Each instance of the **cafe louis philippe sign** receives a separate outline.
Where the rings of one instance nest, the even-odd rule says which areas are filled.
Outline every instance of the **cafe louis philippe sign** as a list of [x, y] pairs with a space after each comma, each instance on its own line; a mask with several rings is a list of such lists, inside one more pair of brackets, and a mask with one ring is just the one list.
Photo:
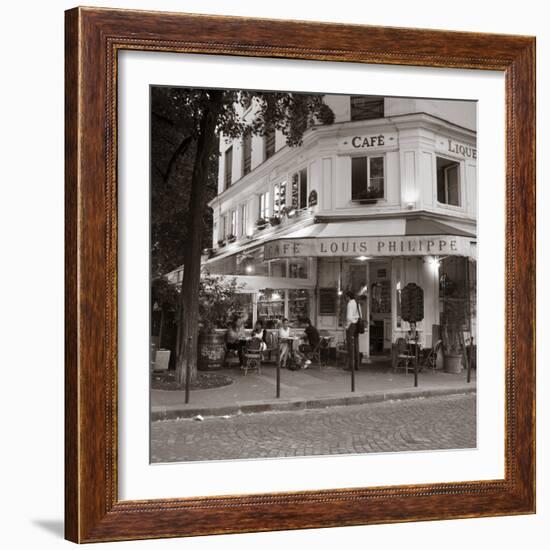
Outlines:
[[403, 236], [369, 237], [315, 238], [291, 239], [278, 239], [264, 244], [264, 260], [279, 258], [295, 257], [366, 256], [404, 256], [443, 255], [472, 256], [471, 238], [456, 236], [429, 236]]

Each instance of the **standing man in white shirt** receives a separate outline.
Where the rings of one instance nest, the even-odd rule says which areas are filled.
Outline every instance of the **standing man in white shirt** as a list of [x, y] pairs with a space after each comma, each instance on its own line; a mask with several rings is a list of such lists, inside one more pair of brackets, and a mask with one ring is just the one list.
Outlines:
[[357, 327], [357, 323], [362, 315], [361, 312], [360, 307], [352, 291], [347, 290], [345, 295], [346, 295], [347, 304], [346, 311], [346, 336], [348, 355], [348, 370], [358, 370], [360, 361], [359, 348], [359, 341]]

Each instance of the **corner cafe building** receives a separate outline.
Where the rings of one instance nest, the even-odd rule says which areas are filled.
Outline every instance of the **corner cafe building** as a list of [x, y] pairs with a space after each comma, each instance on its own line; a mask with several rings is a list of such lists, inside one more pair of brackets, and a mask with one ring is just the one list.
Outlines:
[[345, 290], [349, 290], [362, 297], [361, 305], [368, 330], [361, 336], [360, 347], [365, 356], [389, 353], [392, 344], [410, 328], [401, 317], [400, 302], [401, 289], [414, 282], [424, 290], [424, 320], [417, 325], [423, 346], [430, 346], [444, 314], [448, 296], [467, 296], [471, 330], [475, 333], [477, 153], [475, 127], [475, 103], [384, 98], [369, 96], [324, 96], [335, 114], [335, 124], [308, 129], [299, 148], [286, 147], [283, 135], [254, 136], [247, 141], [220, 139], [219, 195], [211, 202], [214, 224], [213, 247], [202, 259], [210, 273], [237, 277], [248, 326], [261, 319], [267, 328], [275, 329], [285, 316], [299, 333], [306, 316], [336, 344], [345, 341]]

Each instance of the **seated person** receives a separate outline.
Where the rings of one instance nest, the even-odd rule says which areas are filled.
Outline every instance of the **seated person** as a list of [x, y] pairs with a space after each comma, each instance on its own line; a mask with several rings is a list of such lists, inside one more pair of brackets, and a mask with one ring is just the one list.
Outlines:
[[226, 349], [229, 350], [237, 351], [240, 366], [243, 366], [244, 362], [243, 353], [244, 341], [240, 339], [237, 329], [236, 322], [234, 321], [229, 324], [228, 329], [225, 336], [226, 345]]
[[257, 320], [255, 325], [254, 327], [254, 331], [259, 332], [261, 338], [263, 342], [267, 344], [267, 331], [264, 327], [264, 325], [262, 320]]
[[320, 340], [320, 335], [318, 329], [312, 325], [310, 318], [305, 319], [306, 324], [305, 333], [305, 338], [307, 339], [307, 343], [300, 346], [301, 351], [306, 352], [310, 352], [317, 348], [319, 344]]
[[259, 348], [262, 352], [267, 350], [267, 345], [263, 337], [263, 333], [266, 332], [260, 328], [254, 328], [252, 332], [252, 338], [260, 340], [260, 348]]
[[279, 338], [280, 362], [281, 368], [286, 368], [290, 355], [290, 343], [284, 339], [290, 338], [290, 328], [288, 323], [288, 319], [284, 318], [278, 332]]
[[290, 343], [292, 342], [284, 340], [290, 338], [290, 329], [288, 319], [284, 318], [281, 326], [279, 329], [280, 353], [281, 368], [285, 368], [288, 364], [290, 357], [291, 349], [293, 355], [292, 359], [298, 367], [306, 368], [311, 362], [294, 346]]

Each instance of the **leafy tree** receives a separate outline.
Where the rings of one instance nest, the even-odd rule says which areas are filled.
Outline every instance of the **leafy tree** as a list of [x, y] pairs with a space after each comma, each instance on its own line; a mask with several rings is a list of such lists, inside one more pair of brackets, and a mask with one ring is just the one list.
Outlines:
[[[189, 356], [191, 377], [196, 377], [200, 277], [201, 273], [200, 263], [201, 251], [204, 247], [204, 228], [210, 187], [217, 162], [219, 133], [230, 138], [238, 138], [249, 134], [264, 135], [275, 130], [281, 131], [286, 138], [287, 145], [293, 147], [301, 145], [304, 132], [317, 121], [326, 124], [332, 123], [335, 117], [320, 95], [270, 92], [179, 88], [170, 96], [163, 107], [169, 108], [171, 104], [176, 110], [173, 116], [159, 108], [158, 116], [166, 118], [182, 130], [180, 143], [174, 142], [174, 154], [180, 149], [195, 153], [189, 163], [181, 152], [182, 174], [189, 170], [186, 180], [189, 184], [186, 214], [181, 233], [185, 239], [176, 238], [174, 242], [183, 242], [182, 253], [184, 272], [181, 295], [180, 314], [181, 336], [178, 343], [176, 373], [177, 382], [183, 385], [186, 370], [185, 362]], [[242, 107], [254, 102], [255, 114], [253, 121], [245, 121], [242, 116]], [[177, 161], [164, 160], [165, 170], [158, 173], [166, 175], [169, 168], [172, 172]], [[191, 353], [185, 354], [185, 346], [190, 346]], [[190, 145], [183, 145], [187, 137]], [[186, 188], [181, 194], [188, 193]]]

